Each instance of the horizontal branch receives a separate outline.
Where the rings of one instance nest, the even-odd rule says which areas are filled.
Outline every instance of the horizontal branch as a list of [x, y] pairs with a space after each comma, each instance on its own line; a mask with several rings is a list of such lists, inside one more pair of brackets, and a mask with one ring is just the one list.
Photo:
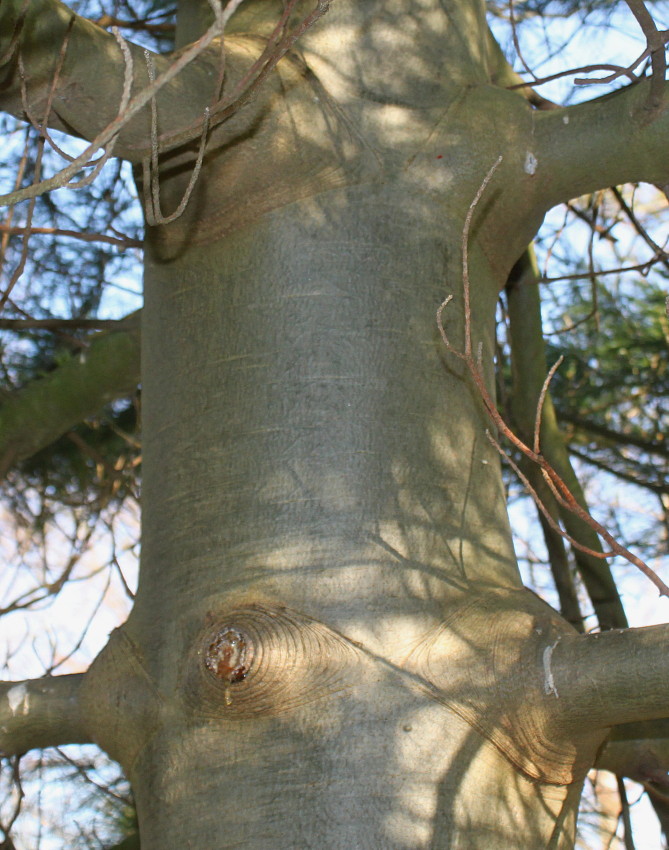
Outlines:
[[6, 756], [21, 754], [31, 749], [74, 743], [90, 743], [91, 739], [86, 731], [80, 705], [80, 692], [85, 674], [75, 674], [17, 682], [0, 682], [0, 753]]
[[535, 117], [536, 156], [537, 162], [536, 178], [541, 184], [537, 195], [545, 204], [545, 209], [583, 194], [623, 183], [643, 181], [663, 185], [669, 182], [669, 160], [666, 155], [669, 138], [669, 84], [665, 84], [665, 107], [651, 114], [647, 106], [651, 82], [643, 81], [602, 97], [575, 106], [537, 113]]
[[669, 717], [669, 659], [666, 648], [669, 637], [669, 624], [655, 626], [617, 630], [585, 635], [563, 637], [555, 646], [551, 656], [551, 674], [561, 701], [564, 720], [575, 728], [585, 726], [589, 728], [608, 727], [620, 724], [665, 718]]
[[14, 463], [32, 455], [52, 442], [87, 417], [96, 414], [106, 404], [117, 398], [134, 393], [139, 382], [140, 336], [138, 317], [135, 313], [135, 326], [124, 330], [94, 336], [88, 348], [44, 377], [37, 379], [0, 405], [0, 473], [4, 472]]

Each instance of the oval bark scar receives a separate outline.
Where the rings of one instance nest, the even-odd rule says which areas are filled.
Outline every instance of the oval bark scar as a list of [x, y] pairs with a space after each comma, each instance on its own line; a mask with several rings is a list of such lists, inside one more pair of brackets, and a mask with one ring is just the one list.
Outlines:
[[232, 683], [239, 682], [246, 678], [249, 671], [252, 655], [251, 645], [246, 636], [238, 630], [231, 627], [224, 627], [212, 637], [204, 658], [204, 664], [208, 671], [217, 678]]
[[184, 697], [197, 714], [215, 718], [238, 719], [269, 714], [274, 715], [297, 711], [305, 704], [334, 697], [359, 684], [361, 669], [367, 665], [359, 649], [343, 636], [323, 623], [284, 607], [253, 604], [236, 608], [229, 608], [205, 616], [205, 627], [195, 640], [188, 661], [184, 667]]

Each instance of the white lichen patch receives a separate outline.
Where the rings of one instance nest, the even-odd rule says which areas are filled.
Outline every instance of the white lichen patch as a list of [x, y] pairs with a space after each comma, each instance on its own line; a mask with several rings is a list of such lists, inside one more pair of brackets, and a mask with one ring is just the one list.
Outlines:
[[544, 693], [547, 695], [554, 695], [557, 699], [559, 696], [554, 680], [553, 674], [551, 668], [551, 659], [553, 651], [559, 642], [559, 637], [554, 644], [545, 647], [543, 654], [544, 684]]
[[525, 156], [524, 169], [525, 172], [530, 175], [534, 175], [536, 173], [538, 162], [536, 156], [532, 152], [528, 151]]
[[28, 688], [26, 683], [21, 683], [11, 688], [7, 693], [8, 704], [12, 715], [20, 714], [27, 715], [29, 711], [29, 697]]

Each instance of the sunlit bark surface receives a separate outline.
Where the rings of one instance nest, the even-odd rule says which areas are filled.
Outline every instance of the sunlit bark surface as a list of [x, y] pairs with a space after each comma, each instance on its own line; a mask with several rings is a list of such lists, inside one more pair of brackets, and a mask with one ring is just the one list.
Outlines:
[[[498, 453], [485, 433], [493, 428], [462, 360], [447, 350], [436, 321], [437, 308], [451, 294], [441, 318], [456, 352], [470, 347], [491, 396], [496, 297], [549, 206], [577, 192], [625, 179], [669, 177], [656, 155], [666, 147], [667, 117], [642, 122], [644, 86], [619, 98], [537, 116], [524, 96], [495, 85], [500, 70], [479, 2], [428, 0], [339, 3], [315, 23], [227, 122], [218, 122], [219, 41], [214, 40], [157, 93], [153, 127], [149, 102], [118, 128], [116, 153], [134, 161], [149, 220], [142, 333], [143, 461], [143, 551], [139, 592], [129, 622], [113, 634], [76, 695], [78, 728], [121, 762], [133, 783], [144, 850], [182, 848], [487, 848], [571, 847], [582, 780], [613, 722], [662, 716], [667, 687], [657, 680], [653, 698], [626, 700], [623, 658], [661, 643], [665, 629], [648, 636], [626, 632], [606, 646], [607, 666], [591, 689], [579, 677], [597, 658], [594, 646], [520, 584], [507, 522]], [[134, 47], [128, 55], [114, 39], [50, 0], [34, 2], [17, 37], [29, 72], [22, 97], [17, 52], [8, 43], [20, 21], [21, 3], [4, 1], [0, 10], [2, 107], [19, 115], [51, 106], [51, 124], [89, 139], [107, 133], [125, 93], [128, 106], [175, 57], [155, 57], [154, 72]], [[282, 11], [279, 4], [249, 2], [230, 21], [222, 99], [254, 64]], [[202, 168], [185, 211], [172, 223], [159, 223], [178, 207], [199, 164]], [[206, 105], [214, 117], [203, 160], [195, 166]], [[183, 3], [180, 36], [186, 56], [191, 6]], [[463, 252], [468, 254], [469, 299], [463, 291]], [[583, 154], [583, 137], [593, 125], [591, 152]], [[70, 40], [63, 59], [54, 36]], [[312, 10], [295, 8], [295, 25]]]

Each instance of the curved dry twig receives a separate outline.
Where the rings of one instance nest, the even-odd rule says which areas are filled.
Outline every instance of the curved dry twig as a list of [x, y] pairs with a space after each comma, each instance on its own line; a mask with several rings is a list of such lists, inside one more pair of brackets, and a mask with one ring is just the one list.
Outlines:
[[[167, 216], [162, 213], [160, 198], [159, 164], [158, 123], [157, 106], [155, 96], [151, 101], [151, 147], [150, 158], [144, 159], [142, 165], [146, 222], [151, 226], [168, 224], [180, 217], [184, 211], [191, 197], [200, 173], [205, 153], [209, 130], [210, 107], [206, 107], [204, 113], [204, 122], [197, 157], [191, 172], [190, 179], [182, 197], [175, 210]], [[150, 82], [155, 82], [155, 68], [152, 54], [145, 49], [145, 58]]]
[[553, 377], [557, 370], [564, 360], [564, 355], [560, 356], [550, 369], [545, 379], [538, 399], [535, 420], [533, 449], [536, 454], [540, 454], [540, 428], [546, 396]]
[[598, 559], [606, 559], [614, 555], [614, 551], [600, 552], [582, 544], [562, 529], [543, 502], [538, 494], [513, 458], [500, 444], [486, 428], [486, 435], [489, 441], [499, 453], [509, 464], [520, 480], [551, 528], [575, 548]]
[[[31, 226], [28, 230], [29, 234], [37, 234], [66, 237], [89, 242], [101, 242], [116, 246], [121, 249], [142, 248], [142, 241], [121, 235], [108, 235], [101, 233], [92, 233], [61, 228]], [[0, 227], [0, 234], [9, 236], [26, 234], [26, 225], [14, 225], [3, 223]]]

